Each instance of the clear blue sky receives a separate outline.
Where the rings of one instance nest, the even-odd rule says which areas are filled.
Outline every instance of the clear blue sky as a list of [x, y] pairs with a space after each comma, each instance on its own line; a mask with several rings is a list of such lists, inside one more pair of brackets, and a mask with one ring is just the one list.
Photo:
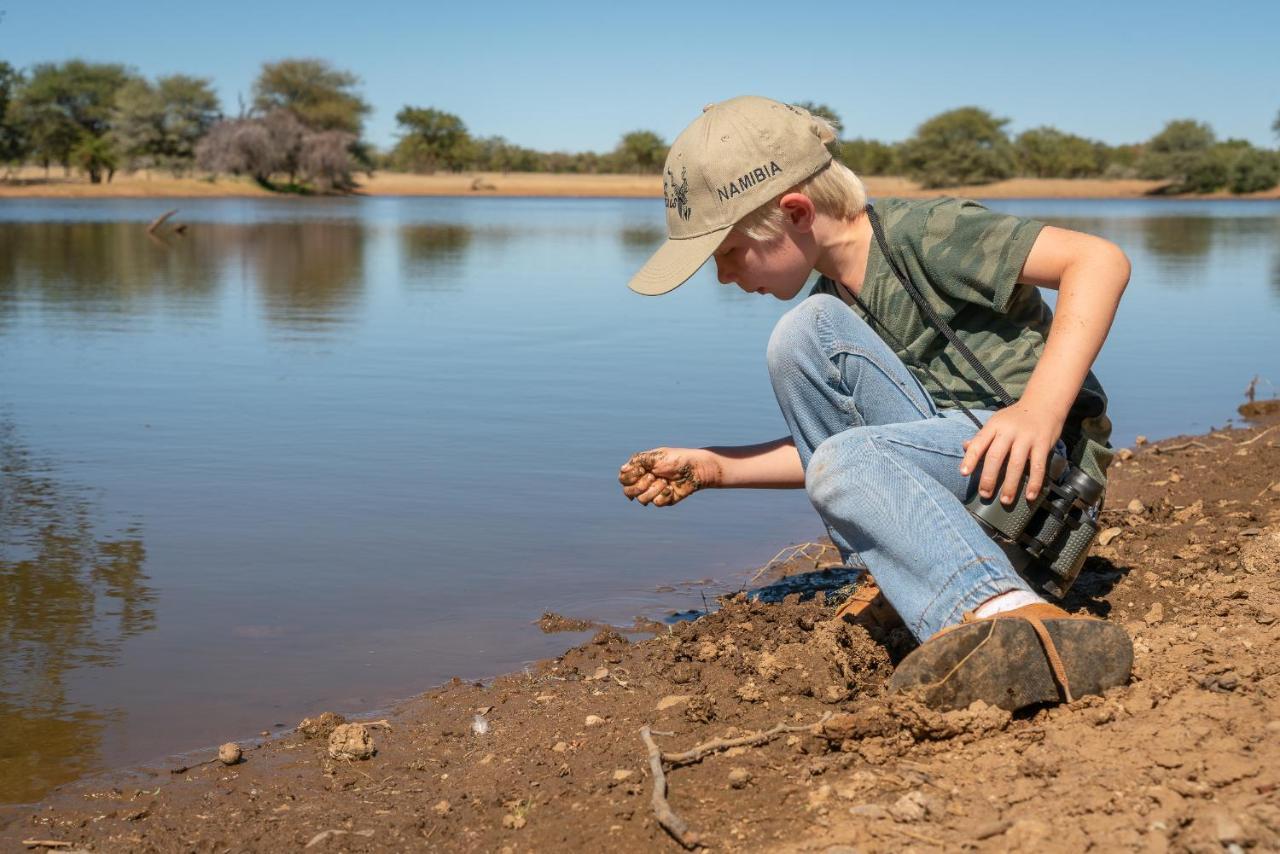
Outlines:
[[902, 140], [924, 119], [945, 109], [974, 103], [1009, 118], [1011, 132], [1046, 124], [1113, 143], [1146, 140], [1170, 118], [1190, 117], [1209, 122], [1219, 135], [1276, 146], [1270, 126], [1280, 109], [1280, 2], [1006, 2], [696, 3], [520, 2], [280, 2], [276, 0], [191, 2], [29, 0], [0, 7], [0, 58], [20, 66], [75, 57], [128, 63], [147, 76], [184, 72], [212, 78], [228, 113], [234, 113], [264, 60], [316, 55], [357, 73], [373, 110], [365, 134], [380, 147], [395, 141], [394, 113], [406, 103], [459, 113], [472, 132], [542, 149], [609, 150], [624, 131], [645, 127], [672, 139], [709, 102], [747, 93], [827, 103], [844, 118], [844, 136]]

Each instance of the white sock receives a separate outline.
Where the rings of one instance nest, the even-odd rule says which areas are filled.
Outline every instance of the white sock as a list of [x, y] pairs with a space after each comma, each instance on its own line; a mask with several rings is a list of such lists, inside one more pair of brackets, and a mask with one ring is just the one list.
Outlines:
[[1021, 590], [1013, 590], [996, 596], [986, 601], [975, 610], [975, 617], [984, 618], [1025, 606], [1045, 602], [1041, 597], [1031, 591]]

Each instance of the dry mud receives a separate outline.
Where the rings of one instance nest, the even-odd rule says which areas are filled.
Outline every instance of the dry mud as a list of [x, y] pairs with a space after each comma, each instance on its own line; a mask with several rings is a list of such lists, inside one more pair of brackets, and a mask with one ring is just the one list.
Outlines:
[[[607, 628], [560, 658], [484, 685], [456, 681], [409, 702], [361, 734], [314, 720], [294, 734], [246, 748], [242, 763], [194, 765], [182, 773], [140, 770], [70, 786], [0, 829], [4, 851], [26, 840], [66, 843], [62, 850], [123, 851], [643, 851], [682, 850], [653, 817], [651, 768], [638, 730], [649, 724], [662, 751], [682, 751], [714, 738], [737, 738], [785, 724], [795, 728], [761, 744], [721, 750], [689, 764], [665, 764], [669, 803], [709, 850], [813, 852], [890, 851], [1262, 851], [1280, 847], [1280, 423], [1143, 445], [1115, 468], [1105, 533], [1066, 605], [1122, 623], [1136, 642], [1132, 684], [1098, 697], [1014, 715], [981, 706], [942, 715], [883, 692], [885, 679], [912, 642], [898, 631], [874, 638], [861, 629], [830, 622], [833, 597], [792, 595], [772, 605], [740, 597], [711, 614], [635, 642]], [[377, 751], [370, 759], [346, 759], [351, 740], [367, 736]]]

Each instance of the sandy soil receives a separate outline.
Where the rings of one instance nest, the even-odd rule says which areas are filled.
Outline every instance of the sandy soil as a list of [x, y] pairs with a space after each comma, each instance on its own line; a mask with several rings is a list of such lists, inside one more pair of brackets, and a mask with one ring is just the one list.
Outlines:
[[[649, 724], [662, 751], [681, 751], [716, 738], [742, 737], [784, 724], [794, 728], [763, 743], [715, 751], [696, 762], [664, 762], [670, 805], [710, 850], [807, 852], [944, 851], [1280, 851], [1280, 429], [1275, 414], [1258, 426], [1142, 445], [1117, 465], [1104, 534], [1066, 606], [1122, 623], [1136, 641], [1132, 684], [1098, 697], [1015, 715], [982, 706], [940, 715], [883, 691], [884, 681], [911, 643], [899, 630], [876, 635], [831, 619], [835, 596], [791, 594], [773, 605], [737, 597], [712, 614], [634, 642], [607, 628], [559, 658], [485, 685], [456, 681], [397, 707], [385, 721], [329, 735], [335, 721], [313, 720], [293, 734], [244, 746], [244, 761], [227, 767], [208, 749], [183, 769], [142, 769], [70, 785], [0, 829], [0, 845], [44, 840], [70, 850], [149, 852], [253, 850], [377, 851], [422, 848], [453, 851], [677, 851], [681, 848], [654, 818], [652, 769], [639, 730]], [[822, 581], [812, 561], [784, 568], [789, 580]], [[574, 626], [549, 617], [548, 630]]]
[[[371, 177], [362, 177], [357, 193], [367, 195], [434, 196], [562, 197], [656, 197], [661, 195], [661, 179], [656, 176], [609, 175], [560, 175], [525, 173], [479, 173], [420, 175], [380, 172]], [[17, 181], [0, 182], [0, 197], [160, 197], [273, 196], [248, 179], [226, 177], [215, 180], [174, 178], [166, 173], [119, 174], [111, 183], [94, 185], [81, 176], [63, 177], [56, 168], [46, 180], [44, 170], [27, 167], [19, 172]], [[1021, 178], [980, 186], [948, 188], [944, 191], [923, 189], [908, 179], [888, 176], [866, 178], [871, 196], [932, 197], [943, 195], [988, 198], [1144, 198], [1162, 186], [1159, 181], [1083, 179], [1039, 179]], [[1180, 198], [1280, 198], [1280, 189], [1244, 196], [1188, 196]]]

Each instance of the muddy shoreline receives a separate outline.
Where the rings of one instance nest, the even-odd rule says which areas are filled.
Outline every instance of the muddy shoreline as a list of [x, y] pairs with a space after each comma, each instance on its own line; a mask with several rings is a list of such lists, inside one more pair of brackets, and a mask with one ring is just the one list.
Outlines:
[[1120, 455], [1104, 520], [1104, 545], [1097, 545], [1066, 606], [1121, 622], [1135, 640], [1135, 679], [1105, 696], [1014, 716], [986, 707], [939, 715], [883, 692], [884, 680], [912, 642], [899, 632], [869, 634], [830, 618], [842, 579], [817, 568], [812, 555], [799, 556], [761, 582], [805, 579], [804, 593], [781, 588], [780, 602], [736, 598], [709, 615], [634, 641], [606, 627], [560, 657], [485, 684], [456, 680], [397, 706], [334, 755], [325, 723], [244, 748], [243, 762], [194, 764], [180, 773], [163, 767], [114, 772], [64, 787], [38, 805], [0, 817], [0, 844], [60, 843], [59, 851], [223, 851], [291, 847], [314, 851], [451, 850], [683, 850], [654, 817], [652, 766], [638, 731], [647, 724], [660, 751], [679, 752], [717, 738], [747, 740], [689, 763], [663, 762], [670, 806], [708, 849], [745, 851], [1070, 850], [1198, 851], [1280, 847], [1280, 437], [1280, 418], [1272, 415], [1247, 427], [1138, 445]]

